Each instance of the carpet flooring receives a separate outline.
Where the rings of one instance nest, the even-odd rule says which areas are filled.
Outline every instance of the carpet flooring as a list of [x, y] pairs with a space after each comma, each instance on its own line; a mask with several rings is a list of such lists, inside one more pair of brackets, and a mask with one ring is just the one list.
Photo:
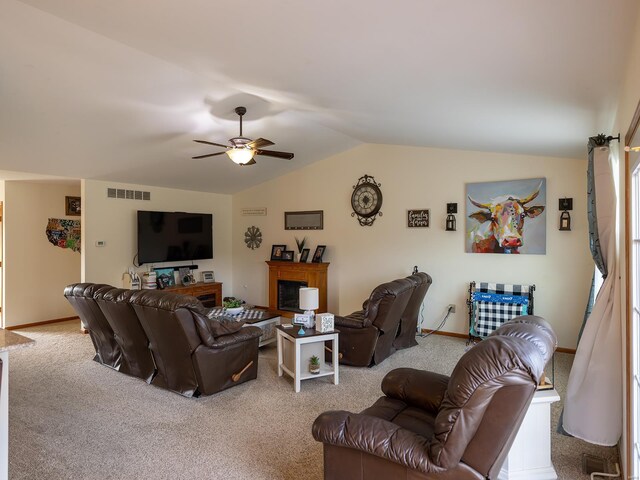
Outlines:
[[[465, 341], [440, 335], [419, 340], [419, 346], [396, 353], [380, 365], [369, 369], [340, 366], [340, 384], [336, 386], [327, 377], [303, 381], [300, 393], [295, 394], [290, 377], [277, 377], [275, 344], [260, 350], [258, 379], [209, 397], [190, 399], [146, 384], [140, 380], [108, 369], [91, 360], [94, 352], [89, 336], [80, 334], [78, 320], [24, 329], [20, 333], [36, 340], [36, 347], [12, 352], [10, 358], [10, 476], [12, 480], [41, 479], [322, 479], [322, 446], [311, 437], [311, 426], [317, 415], [326, 410], [337, 409], [360, 411], [381, 396], [380, 383], [385, 374], [394, 368], [409, 366], [448, 374], [464, 351]], [[581, 453], [586, 452], [616, 460], [617, 449], [599, 447], [552, 433], [552, 458], [560, 479], [588, 479], [581, 472]], [[556, 354], [556, 386], [562, 397], [573, 357], [567, 354]], [[553, 431], [561, 408], [560, 402], [553, 406]]]

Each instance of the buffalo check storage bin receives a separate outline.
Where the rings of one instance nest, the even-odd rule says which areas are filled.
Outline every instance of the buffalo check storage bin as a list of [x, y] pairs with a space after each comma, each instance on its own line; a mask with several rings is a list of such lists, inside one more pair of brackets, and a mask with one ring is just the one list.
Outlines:
[[469, 290], [469, 334], [470, 340], [474, 338], [485, 338], [501, 325], [515, 317], [522, 315], [533, 314], [533, 293], [536, 285], [503, 284], [479, 282], [471, 282]]

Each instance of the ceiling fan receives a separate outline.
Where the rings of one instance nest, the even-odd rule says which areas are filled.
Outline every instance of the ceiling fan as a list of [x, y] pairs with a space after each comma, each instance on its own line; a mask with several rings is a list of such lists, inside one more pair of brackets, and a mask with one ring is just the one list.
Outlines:
[[194, 159], [199, 159], [219, 155], [226, 153], [233, 162], [241, 166], [252, 165], [256, 163], [254, 156], [259, 155], [268, 156], [290, 160], [294, 157], [293, 153], [268, 150], [264, 150], [261, 148], [275, 144], [271, 141], [263, 138], [252, 140], [242, 136], [242, 118], [246, 111], [245, 107], [240, 106], [235, 108], [235, 112], [240, 116], [240, 133], [238, 137], [234, 137], [229, 140], [230, 145], [226, 145], [202, 140], [194, 140], [194, 142], [221, 147], [226, 149], [225, 151], [191, 157]]

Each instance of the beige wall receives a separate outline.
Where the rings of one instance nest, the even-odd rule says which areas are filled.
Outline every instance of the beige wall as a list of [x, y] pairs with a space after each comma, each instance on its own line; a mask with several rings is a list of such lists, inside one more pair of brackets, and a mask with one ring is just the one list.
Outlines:
[[80, 280], [80, 254], [69, 249], [63, 249], [49, 243], [45, 233], [48, 217], [75, 219], [79, 217], [65, 217], [65, 196], [79, 196], [80, 186], [16, 181], [6, 181], [3, 225], [5, 238], [3, 271], [4, 275], [3, 305], [2, 310], [5, 326], [14, 326], [76, 315], [62, 294], [65, 286]]
[[[90, 180], [82, 180], [83, 209], [83, 223], [86, 232], [83, 236], [83, 281], [110, 284], [121, 288], [123, 273], [131, 266], [137, 250], [137, 233], [136, 210], [181, 211], [213, 214], [214, 246], [214, 260], [198, 260], [194, 261], [200, 268], [195, 272], [198, 280], [201, 270], [214, 270], [217, 281], [223, 282], [223, 295], [227, 295], [231, 287], [232, 277], [231, 260], [231, 196], [224, 195], [165, 188], [123, 184]], [[107, 198], [107, 187], [149, 191], [151, 195], [151, 201], [132, 200]], [[185, 265], [189, 262], [172, 262], [163, 264], [144, 264], [138, 271], [146, 271], [150, 268], [166, 265]], [[95, 246], [98, 239], [107, 242], [103, 248]]]
[[[360, 308], [361, 303], [378, 283], [410, 274], [414, 264], [431, 275], [434, 281], [426, 299], [424, 328], [434, 328], [439, 324], [449, 303], [456, 303], [457, 311], [449, 319], [443, 330], [466, 334], [468, 321], [465, 303], [470, 280], [536, 284], [536, 313], [545, 317], [554, 325], [561, 346], [575, 349], [577, 334], [582, 321], [593, 266], [588, 247], [586, 213], [586, 161], [489, 153], [381, 145], [364, 145], [240, 193], [233, 196], [233, 240], [234, 294], [257, 304], [267, 304], [267, 268], [264, 262], [269, 257], [271, 244], [286, 244], [294, 250], [294, 236], [307, 235], [313, 250], [318, 243], [328, 245], [324, 261], [329, 261], [329, 311], [345, 315]], [[547, 255], [484, 255], [464, 253], [464, 215], [465, 183], [536, 177], [547, 177]], [[350, 196], [357, 179], [366, 172], [381, 183], [384, 200], [381, 217], [370, 227], [361, 227], [351, 215]], [[324, 229], [320, 231], [293, 232], [283, 230], [283, 211], [313, 210], [324, 209]], [[558, 197], [574, 197], [573, 232], [558, 232]], [[427, 229], [407, 229], [405, 220], [406, 210], [413, 208], [431, 208], [432, 226]], [[244, 246], [243, 233], [251, 224], [260, 227], [263, 233], [263, 246], [253, 252]], [[446, 202], [458, 202], [458, 232], [445, 232], [444, 227]], [[268, 207], [267, 217], [242, 217], [239, 210], [244, 207]]]

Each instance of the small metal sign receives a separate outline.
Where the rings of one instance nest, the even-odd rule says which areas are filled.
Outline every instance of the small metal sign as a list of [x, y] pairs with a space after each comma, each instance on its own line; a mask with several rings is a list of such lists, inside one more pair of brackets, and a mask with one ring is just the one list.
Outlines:
[[407, 227], [412, 228], [425, 228], [429, 227], [430, 215], [430, 209], [417, 209], [413, 210], [407, 210]]

